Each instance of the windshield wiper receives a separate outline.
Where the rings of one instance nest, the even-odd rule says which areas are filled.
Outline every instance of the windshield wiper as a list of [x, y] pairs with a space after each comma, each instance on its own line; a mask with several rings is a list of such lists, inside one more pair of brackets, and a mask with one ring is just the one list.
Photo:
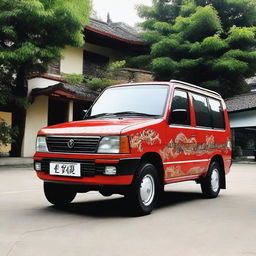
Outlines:
[[124, 111], [122, 112], [116, 112], [112, 114], [115, 115], [126, 115], [137, 116], [141, 116], [154, 117], [158, 117], [159, 115], [150, 114], [137, 112], [133, 111]]
[[84, 120], [85, 119], [90, 119], [106, 116], [118, 116], [123, 115], [128, 116], [126, 115], [133, 116], [140, 116], [155, 117], [159, 117], [159, 115], [155, 115], [151, 114], [143, 113], [131, 111], [123, 111], [123, 112], [107, 113], [101, 113], [96, 115], [90, 116], [85, 116]]
[[100, 113], [100, 114], [89, 116], [85, 116], [84, 119], [91, 119], [103, 116], [106, 116], [113, 115], [113, 113]]
[[106, 116], [118, 116], [122, 115], [129, 116], [140, 116], [155, 117], [159, 117], [159, 115], [150, 114], [137, 112], [133, 111], [125, 111], [121, 112], [107, 113], [101, 113], [96, 115], [90, 116], [85, 116], [84, 120], [85, 119], [90, 119]]

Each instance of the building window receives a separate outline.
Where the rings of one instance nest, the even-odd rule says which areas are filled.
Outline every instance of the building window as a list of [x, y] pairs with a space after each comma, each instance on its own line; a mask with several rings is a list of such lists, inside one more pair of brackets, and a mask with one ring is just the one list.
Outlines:
[[84, 51], [83, 62], [83, 74], [87, 77], [101, 77], [103, 72], [105, 71], [109, 63], [109, 57], [97, 54], [92, 52], [86, 51]]
[[54, 61], [49, 64], [48, 67], [48, 73], [51, 74], [55, 74], [59, 75], [60, 73], [60, 61], [58, 60], [59, 61]]

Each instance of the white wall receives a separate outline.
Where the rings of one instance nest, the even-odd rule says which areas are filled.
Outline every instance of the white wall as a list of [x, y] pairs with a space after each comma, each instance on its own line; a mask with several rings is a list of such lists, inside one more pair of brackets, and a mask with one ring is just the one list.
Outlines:
[[229, 113], [229, 116], [231, 128], [249, 127], [251, 127], [256, 126], [256, 110], [248, 110], [250, 111], [237, 112], [233, 113]]
[[63, 54], [63, 58], [61, 59], [60, 66], [60, 72], [62, 73], [71, 74], [73, 73], [78, 74], [82, 74], [83, 72], [83, 49], [81, 48], [77, 48], [68, 46], [64, 49]]
[[59, 83], [59, 82], [54, 80], [48, 79], [37, 77], [33, 78], [28, 80], [28, 95], [30, 95], [31, 91], [35, 88], [46, 88], [46, 87], [54, 85]]
[[23, 140], [22, 151], [21, 157], [32, 157], [35, 152], [35, 146], [36, 138], [38, 130], [42, 128], [43, 127], [47, 126], [48, 120], [48, 96], [40, 96], [35, 98], [35, 102], [31, 105], [27, 111], [26, 121], [25, 126], [25, 132]]

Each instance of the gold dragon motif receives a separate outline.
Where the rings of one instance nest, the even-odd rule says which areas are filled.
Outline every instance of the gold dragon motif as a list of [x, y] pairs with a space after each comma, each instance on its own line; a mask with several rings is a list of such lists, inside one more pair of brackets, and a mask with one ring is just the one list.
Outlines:
[[160, 153], [163, 159], [175, 158], [179, 156], [182, 151], [185, 155], [189, 155], [194, 154], [195, 151], [197, 147], [197, 142], [195, 138], [192, 138], [188, 139], [183, 133], [179, 133], [173, 142], [173, 140], [172, 140], [168, 143], [167, 147], [160, 151]]
[[158, 133], [155, 131], [151, 129], [147, 129], [130, 136], [130, 144], [131, 148], [133, 148], [137, 149], [138, 152], [142, 152], [143, 150], [143, 143], [145, 143], [148, 145], [154, 145], [157, 141], [160, 145], [161, 144], [161, 140]]
[[176, 137], [174, 141], [170, 139], [170, 141], [166, 147], [162, 150], [160, 150], [160, 156], [161, 154], [163, 160], [176, 158], [183, 152], [185, 156], [190, 155], [198, 155], [198, 156], [206, 154], [210, 154], [217, 149], [222, 151], [222, 152], [226, 153], [228, 149], [228, 142], [226, 143], [215, 143], [215, 140], [213, 135], [209, 136], [206, 136], [206, 140], [205, 143], [199, 144], [194, 137], [190, 138], [187, 138], [183, 133], [179, 133]]
[[179, 166], [170, 166], [166, 168], [165, 173], [165, 179], [170, 179], [172, 178], [185, 176], [192, 175], [197, 175], [202, 174], [206, 172], [206, 168], [198, 167], [193, 167], [188, 170], [189, 171], [185, 173], [182, 169], [181, 166], [177, 165]]

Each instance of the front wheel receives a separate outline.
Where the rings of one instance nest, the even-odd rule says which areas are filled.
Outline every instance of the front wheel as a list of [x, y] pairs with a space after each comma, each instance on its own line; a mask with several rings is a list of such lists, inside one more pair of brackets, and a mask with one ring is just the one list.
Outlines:
[[52, 183], [44, 182], [44, 192], [45, 196], [49, 202], [57, 206], [64, 206], [70, 203], [74, 199], [76, 195], [76, 191], [71, 187], [67, 185]]
[[140, 166], [140, 167], [135, 177], [130, 191], [127, 196], [130, 204], [136, 215], [143, 215], [150, 214], [152, 211], [156, 203], [159, 192], [159, 178], [157, 170], [154, 165], [153, 165], [149, 163], [145, 163]]
[[221, 170], [219, 164], [216, 162], [212, 162], [210, 165], [208, 172], [205, 178], [202, 179], [201, 184], [201, 189], [204, 196], [208, 198], [216, 198], [218, 195], [220, 191], [220, 172]]

